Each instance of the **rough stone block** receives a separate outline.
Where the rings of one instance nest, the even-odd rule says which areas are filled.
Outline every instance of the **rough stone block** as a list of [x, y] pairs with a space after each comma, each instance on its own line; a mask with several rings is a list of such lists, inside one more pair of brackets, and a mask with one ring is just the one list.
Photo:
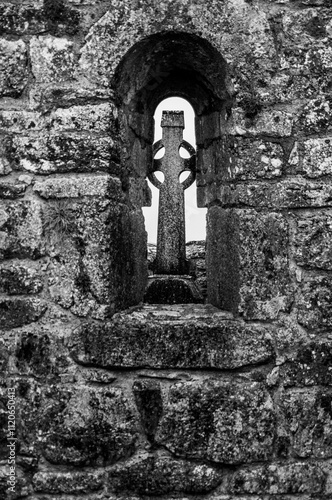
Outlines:
[[210, 380], [203, 383], [193, 382], [173, 384], [170, 389], [163, 416], [160, 422], [156, 437], [156, 441], [178, 456], [184, 456], [188, 458], [203, 459], [226, 464], [234, 464], [269, 459], [273, 453], [272, 446], [274, 438], [275, 417], [271, 398], [261, 385], [257, 383], [240, 383]]
[[57, 38], [50, 36], [38, 36], [32, 38], [30, 41], [30, 55], [33, 75], [38, 83], [62, 82], [73, 79], [75, 70], [76, 60], [73, 43], [65, 38]]
[[332, 342], [328, 340], [317, 340], [299, 346], [297, 352], [291, 356], [281, 368], [282, 379], [285, 386], [306, 386], [319, 385], [332, 386]]
[[39, 420], [36, 425], [39, 433], [39, 445], [45, 458], [50, 462], [56, 464], [81, 466], [86, 465], [106, 465], [128, 457], [134, 453], [137, 434], [137, 418], [133, 411], [127, 398], [121, 389], [113, 387], [98, 389], [75, 387], [50, 386], [45, 392], [39, 408]]
[[[330, 132], [332, 129], [330, 120], [331, 108], [332, 105], [330, 99], [326, 99], [325, 95], [319, 96], [315, 95], [315, 99], [310, 100], [307, 104], [303, 109], [301, 114], [299, 117], [299, 124], [302, 130], [307, 134], [319, 133], [323, 133]], [[316, 167], [313, 165], [312, 169]]]
[[197, 129], [196, 134], [197, 134], [196, 141], [198, 145], [203, 145], [209, 143], [211, 140], [219, 138], [223, 132], [220, 126], [220, 113], [216, 112], [207, 115], [197, 116], [197, 126], [196, 124]]
[[73, 493], [77, 494], [82, 493], [86, 493], [102, 489], [105, 480], [104, 473], [99, 471], [93, 472], [86, 472], [37, 472], [33, 477], [33, 482], [34, 490], [37, 492], [52, 494], [57, 493], [68, 494]]
[[43, 287], [43, 281], [38, 271], [26, 265], [13, 264], [0, 265], [0, 292], [10, 294], [8, 295], [19, 294], [34, 294], [40, 292]]
[[162, 414], [163, 407], [162, 406], [162, 397], [160, 383], [149, 380], [138, 380], [133, 385], [133, 392], [136, 404], [140, 414], [143, 428], [148, 439], [152, 442], [154, 441], [154, 435]]
[[331, 328], [332, 324], [332, 282], [330, 276], [315, 276], [307, 278], [302, 284], [301, 291], [297, 300], [297, 318], [299, 323], [314, 332], [315, 332]]
[[26, 257], [34, 259], [39, 258], [44, 254], [45, 250], [42, 237], [43, 227], [41, 213], [41, 206], [39, 202], [31, 200], [27, 201], [21, 201], [1, 209], [1, 213], [3, 213], [3, 222], [0, 233], [0, 258], [13, 258], [17, 257], [22, 258]]
[[201, 306], [192, 305], [161, 306], [145, 306], [136, 312], [125, 312], [117, 314], [111, 321], [100, 324], [86, 323], [77, 329], [72, 339], [74, 358], [78, 363], [104, 367], [142, 367], [147, 366], [155, 368], [209, 368], [232, 369], [254, 363], [268, 362], [273, 356], [272, 342], [268, 329], [257, 326], [249, 326], [242, 322], [233, 320], [228, 315], [210, 306]]
[[104, 197], [111, 200], [122, 201], [124, 197], [120, 179], [106, 175], [82, 175], [72, 177], [59, 177], [59, 176], [42, 181], [36, 182], [33, 189], [36, 192], [42, 197], [47, 199], [52, 198], [80, 198], [85, 196]]
[[303, 170], [306, 175], [311, 178], [315, 178], [320, 177], [326, 175], [331, 175], [332, 171], [332, 138], [324, 138], [320, 139], [311, 139], [304, 141], [303, 148], [304, 146], [303, 157]]
[[264, 214], [248, 210], [226, 210], [219, 207], [212, 207], [208, 213], [207, 235], [208, 233], [207, 261], [208, 297], [210, 302], [220, 308], [237, 312], [249, 319], [275, 319], [281, 311], [287, 311], [290, 305], [292, 288], [288, 264], [288, 224], [282, 215], [274, 213]]
[[[55, 2], [52, 0], [39, 0], [34, 2], [30, 1], [26, 5], [18, 4], [7, 4], [0, 6], [0, 31], [10, 35], [26, 35], [42, 33], [48, 31], [53, 34], [62, 35], [73, 35], [77, 33], [80, 22], [80, 15], [78, 10], [69, 7], [67, 1], [63, 0], [59, 0]], [[83, 2], [76, 2], [80, 4]]]
[[4, 132], [10, 130], [11, 132], [16, 133], [20, 133], [24, 132], [28, 130], [42, 130], [46, 126], [47, 122], [45, 118], [41, 113], [23, 110], [5, 110], [0, 110], [0, 127]]
[[25, 192], [27, 186], [25, 184], [17, 182], [18, 183], [5, 182], [1, 182], [0, 180], [0, 198], [5, 199], [15, 199], [24, 196]]
[[8, 41], [4, 39], [0, 39], [0, 96], [16, 97], [20, 95], [28, 82], [28, 76], [27, 53], [26, 46], [24, 42], [20, 40], [18, 41]]
[[305, 389], [293, 390], [285, 393], [281, 400], [283, 411], [283, 419], [282, 426], [284, 435], [288, 436], [293, 454], [298, 457], [303, 458], [311, 457], [321, 459], [332, 457], [332, 396], [330, 391], [321, 389]]
[[0, 31], [7, 34], [14, 35], [21, 35], [39, 32], [44, 32], [46, 28], [46, 25], [42, 9], [41, 9], [31, 3], [27, 5], [21, 5], [5, 4], [0, 6]]
[[236, 186], [218, 186], [215, 184], [204, 190], [201, 195], [200, 206], [206, 206], [213, 201], [219, 200], [225, 208], [230, 207], [252, 207], [257, 209], [266, 208], [273, 210], [329, 206], [332, 206], [332, 187], [329, 181], [321, 182], [310, 181], [301, 178], [294, 180], [284, 180], [277, 183], [257, 183], [239, 184]]
[[35, 299], [29, 298], [30, 299], [17, 298], [13, 299], [3, 298], [0, 301], [0, 322], [3, 329], [6, 330], [19, 327], [33, 322], [37, 320], [45, 313], [47, 306], [44, 302], [39, 299]]
[[32, 86], [29, 90], [30, 107], [33, 109], [54, 110], [58, 108], [64, 108], [72, 106], [84, 106], [88, 104], [92, 104], [94, 105], [97, 100], [104, 100], [113, 97], [110, 89], [94, 86], [86, 86], [84, 81], [67, 81], [59, 83], [55, 82], [52, 82], [46, 85], [38, 85]]
[[197, 184], [199, 185], [212, 184], [217, 181], [223, 181], [228, 180], [231, 176], [231, 171], [229, 153], [229, 148], [228, 141], [224, 138], [215, 140], [208, 144], [206, 148], [200, 148], [197, 152]]
[[266, 109], [257, 114], [252, 120], [245, 117], [245, 111], [240, 108], [235, 108], [233, 111], [233, 120], [229, 126], [229, 133], [233, 135], [250, 135], [256, 136], [261, 135], [275, 137], [287, 137], [292, 134], [293, 120], [292, 114], [281, 111], [271, 109], [269, 110]]
[[62, 0], [58, 0], [55, 4], [53, 0], [43, 0], [43, 13], [45, 17], [48, 30], [53, 34], [62, 35], [60, 34], [74, 35], [78, 32], [80, 24], [80, 12], [76, 9], [71, 8], [66, 1]]
[[236, 180], [251, 180], [261, 178], [268, 179], [282, 176], [284, 156], [282, 147], [278, 144], [264, 141], [255, 141], [248, 139], [240, 138], [235, 138], [230, 150], [230, 178]]
[[332, 218], [330, 213], [323, 211], [319, 215], [313, 214], [309, 216], [296, 218], [296, 229], [293, 238], [292, 244], [294, 247], [294, 257], [295, 261], [298, 265], [308, 268], [320, 269], [328, 271], [332, 270]]
[[119, 173], [117, 146], [111, 137], [106, 137], [85, 133], [73, 133], [48, 134], [25, 136], [18, 136], [14, 137], [11, 151], [8, 157], [19, 169], [39, 174], [44, 174], [62, 172], [90, 172], [96, 170], [105, 170], [111, 173]]
[[160, 495], [178, 492], [196, 494], [209, 492], [220, 484], [222, 480], [222, 472], [211, 465], [195, 464], [181, 460], [175, 460], [169, 456], [141, 454], [122, 465], [118, 465], [111, 469], [108, 474], [108, 491], [116, 493], [122, 493], [126, 491], [144, 495]]
[[67, 108], [59, 108], [52, 113], [50, 117], [50, 125], [55, 131], [70, 130], [85, 131], [111, 133], [114, 138], [117, 132], [117, 110], [114, 105], [107, 103], [95, 105], [78, 105]]
[[261, 466], [254, 469], [241, 470], [232, 477], [230, 490], [234, 493], [265, 494], [275, 495], [284, 494], [293, 494], [308, 493], [315, 494], [324, 492], [324, 488], [326, 477], [324, 473], [318, 464], [302, 463], [294, 463], [292, 464], [282, 465], [278, 464], [267, 466]]
[[21, 375], [26, 375], [38, 377], [38, 380], [59, 381], [61, 376], [66, 373], [69, 366], [68, 354], [63, 344], [63, 337], [70, 329], [66, 324], [53, 322], [49, 329], [38, 326], [30, 326], [23, 329], [17, 336], [13, 361], [15, 364], [17, 372]]
[[[142, 300], [147, 278], [146, 251], [146, 235], [141, 212], [130, 212], [126, 206], [121, 204], [113, 205], [106, 199], [87, 199], [60, 206], [58, 201], [49, 212], [50, 226], [49, 235], [54, 254], [62, 257], [53, 259], [49, 269], [49, 288], [52, 298], [64, 308], [69, 308], [76, 315], [85, 317], [90, 314], [93, 318], [103, 319], [114, 312], [138, 303]], [[63, 212], [67, 215], [66, 223], [69, 230], [61, 236], [56, 229], [51, 227], [53, 218], [63, 218]]]
[[[30, 488], [29, 481], [25, 474], [25, 471], [15, 463], [15, 486], [14, 491], [10, 490], [9, 489], [10, 484], [8, 483], [10, 466], [8, 465], [0, 465], [0, 494], [3, 499], [14, 500], [21, 498], [27, 498], [30, 492]], [[7, 452], [7, 461], [8, 459], [8, 450]]]

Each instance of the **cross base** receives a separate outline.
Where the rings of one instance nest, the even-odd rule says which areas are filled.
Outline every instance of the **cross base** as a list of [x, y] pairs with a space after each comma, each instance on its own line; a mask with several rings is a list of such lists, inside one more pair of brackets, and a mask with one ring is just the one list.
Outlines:
[[203, 297], [197, 285], [192, 277], [188, 275], [153, 275], [148, 278], [148, 282], [147, 289], [145, 293], [144, 302], [152, 304], [170, 304], [203, 303], [204, 301]]

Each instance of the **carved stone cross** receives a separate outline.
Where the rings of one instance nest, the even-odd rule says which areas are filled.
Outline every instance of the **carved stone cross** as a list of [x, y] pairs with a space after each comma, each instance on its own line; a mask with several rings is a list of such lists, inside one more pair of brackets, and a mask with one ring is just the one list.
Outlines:
[[[163, 131], [162, 139], [154, 144], [154, 156], [162, 147], [166, 148], [163, 158], [154, 160], [152, 170], [148, 176], [153, 185], [159, 189], [159, 202], [157, 248], [155, 264], [155, 273], [165, 275], [179, 275], [188, 273], [185, 248], [185, 224], [184, 201], [184, 190], [190, 186], [195, 180], [195, 149], [183, 139], [184, 119], [184, 111], [163, 111], [161, 124]], [[179, 153], [180, 147], [186, 149], [191, 156], [187, 159], [182, 159]], [[189, 177], [181, 183], [179, 178], [182, 171], [190, 171]], [[164, 174], [164, 182], [159, 181], [153, 172], [160, 171]]]

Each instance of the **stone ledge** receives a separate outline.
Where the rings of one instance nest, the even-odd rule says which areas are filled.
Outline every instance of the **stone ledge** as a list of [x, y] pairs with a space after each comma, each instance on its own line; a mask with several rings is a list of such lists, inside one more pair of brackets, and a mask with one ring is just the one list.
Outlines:
[[271, 336], [268, 328], [254, 325], [248, 325], [241, 321], [232, 319], [232, 315], [209, 305], [197, 305], [190, 304], [170, 306], [160, 305], [146, 305], [132, 312], [127, 311], [116, 314], [110, 321], [102, 323], [85, 323], [74, 332], [72, 339], [72, 355], [77, 363], [110, 368], [152, 367], [157, 368], [204, 368], [233, 369], [252, 364], [265, 363], [272, 360], [274, 354]]

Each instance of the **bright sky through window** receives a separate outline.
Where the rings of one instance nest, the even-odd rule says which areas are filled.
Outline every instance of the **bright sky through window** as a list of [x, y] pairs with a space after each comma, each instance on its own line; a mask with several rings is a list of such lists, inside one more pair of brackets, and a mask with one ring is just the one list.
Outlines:
[[[155, 133], [154, 142], [162, 138], [161, 118], [163, 110], [184, 110], [184, 115], [185, 127], [183, 135], [184, 139], [189, 142], [192, 146], [196, 147], [195, 138], [195, 116], [193, 108], [188, 101], [178, 97], [173, 97], [163, 100], [157, 107], [154, 114], [155, 124]], [[186, 230], [186, 241], [199, 240], [205, 240], [206, 236], [206, 209], [198, 208], [196, 200], [196, 183], [195, 183], [185, 191], [185, 208]], [[143, 207], [143, 212], [145, 219], [145, 226], [148, 233], [148, 242], [156, 244], [157, 234], [158, 207], [159, 201], [159, 191], [148, 181], [152, 194], [152, 207]], [[180, 155], [184, 157], [190, 156], [180, 150]], [[161, 150], [156, 157], [162, 155], [164, 151]]]

